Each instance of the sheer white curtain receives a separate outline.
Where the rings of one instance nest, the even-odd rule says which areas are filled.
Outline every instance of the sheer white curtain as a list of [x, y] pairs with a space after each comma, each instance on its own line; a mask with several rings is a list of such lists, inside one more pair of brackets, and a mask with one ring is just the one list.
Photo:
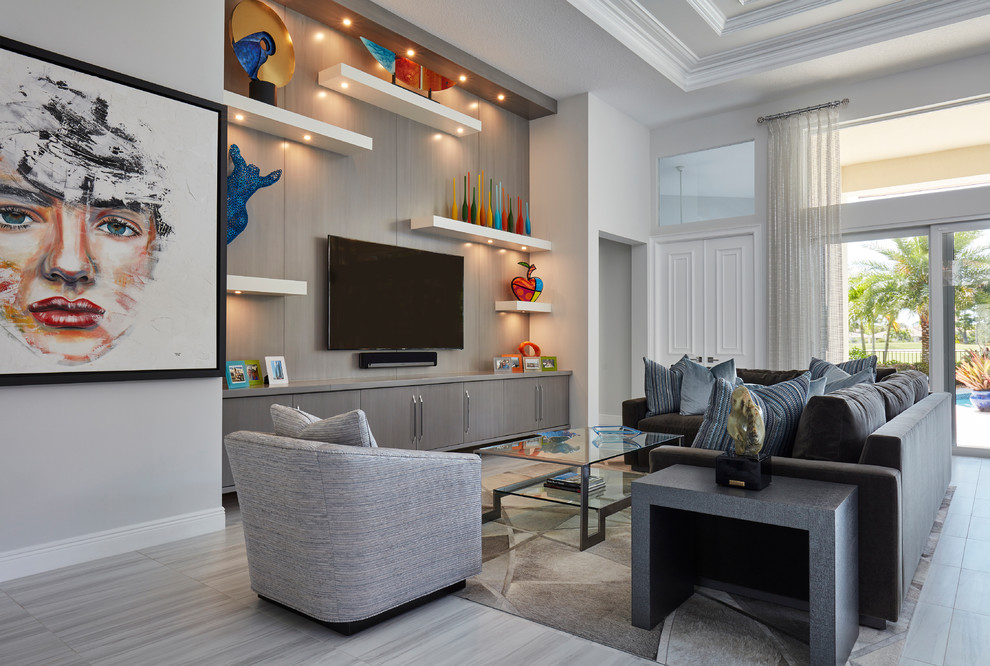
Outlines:
[[836, 362], [844, 359], [844, 336], [846, 331], [842, 252], [839, 221], [840, 191], [839, 139], [837, 126], [838, 108], [828, 107], [768, 120], [769, 126], [768, 312], [768, 367], [779, 369], [806, 368], [812, 356]]

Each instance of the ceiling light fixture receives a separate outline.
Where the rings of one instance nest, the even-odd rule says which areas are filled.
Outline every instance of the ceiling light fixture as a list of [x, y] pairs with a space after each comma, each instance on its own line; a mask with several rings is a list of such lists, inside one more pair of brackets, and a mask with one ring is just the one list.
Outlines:
[[239, 113], [235, 115], [235, 119], [239, 121], [243, 121], [244, 119], [244, 115]]
[[460, 75], [459, 80], [462, 82], [466, 82], [467, 78], [466, 75]]
[[500, 92], [497, 96], [497, 99], [500, 101], [504, 101], [505, 97], [505, 95], [501, 93]]
[[408, 57], [412, 57], [415, 56], [415, 51], [411, 48], [407, 50], [406, 53]]
[[305, 141], [310, 141], [312, 137], [311, 136], [307, 134], [308, 135], [304, 135], [304, 137], [303, 137]]
[[351, 26], [353, 21], [349, 18], [344, 18], [342, 22], [344, 26]]

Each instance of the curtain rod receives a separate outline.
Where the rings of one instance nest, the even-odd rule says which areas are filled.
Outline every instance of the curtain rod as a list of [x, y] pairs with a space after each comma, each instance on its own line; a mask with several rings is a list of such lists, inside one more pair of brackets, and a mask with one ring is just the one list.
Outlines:
[[847, 105], [849, 101], [848, 97], [843, 99], [807, 107], [800, 109], [760, 117], [756, 120], [760, 124], [770, 120], [786, 117], [804, 112], [843, 105]]

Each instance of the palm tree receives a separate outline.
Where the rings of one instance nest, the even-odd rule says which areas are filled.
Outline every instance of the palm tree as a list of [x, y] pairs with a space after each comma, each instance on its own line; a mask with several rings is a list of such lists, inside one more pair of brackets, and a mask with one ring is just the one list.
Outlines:
[[[907, 310], [918, 315], [921, 331], [922, 361], [928, 363], [930, 351], [930, 333], [928, 271], [928, 236], [891, 239], [890, 244], [873, 244], [869, 248], [882, 256], [884, 261], [861, 261], [856, 288], [857, 293], [861, 291], [869, 292], [877, 310], [888, 323], [888, 341], [900, 311]], [[985, 244], [976, 244], [983, 232], [977, 230], [953, 233], [954, 254], [953, 269], [957, 304], [963, 305], [974, 302], [977, 285], [985, 286], [990, 279], [990, 248]]]

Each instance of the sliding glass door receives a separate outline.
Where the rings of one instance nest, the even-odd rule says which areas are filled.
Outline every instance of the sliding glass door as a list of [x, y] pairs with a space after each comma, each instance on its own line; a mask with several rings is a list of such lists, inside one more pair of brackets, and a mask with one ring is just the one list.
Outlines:
[[955, 413], [955, 443], [960, 452], [990, 454], [990, 405], [985, 405], [976, 391], [990, 388], [990, 221], [975, 222], [932, 227], [932, 246], [939, 249], [939, 256], [932, 256], [932, 272], [940, 278], [933, 293], [933, 312], [938, 312], [934, 328], [938, 345], [938, 363], [933, 363], [933, 388], [953, 393]]

